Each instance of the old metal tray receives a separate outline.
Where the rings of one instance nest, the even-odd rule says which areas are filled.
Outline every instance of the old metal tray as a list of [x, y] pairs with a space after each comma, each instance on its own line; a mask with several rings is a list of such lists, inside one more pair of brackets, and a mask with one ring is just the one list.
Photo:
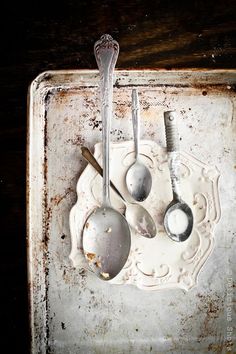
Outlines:
[[131, 87], [137, 86], [141, 95], [142, 115], [142, 139], [152, 140], [164, 147], [163, 109], [176, 108], [181, 118], [181, 146], [183, 150], [210, 165], [217, 166], [220, 174], [219, 191], [222, 215], [214, 234], [214, 247], [199, 276], [197, 285], [187, 292], [181, 289], [168, 289], [152, 292], [144, 291], [132, 285], [115, 285], [102, 282], [81, 266], [75, 266], [69, 257], [72, 248], [69, 226], [69, 213], [76, 200], [76, 182], [86, 166], [79, 148], [83, 143], [93, 150], [95, 144], [101, 141], [101, 124], [99, 108], [98, 71], [54, 71], [43, 73], [34, 80], [29, 91], [28, 162], [28, 262], [32, 347], [32, 353], [194, 353], [225, 353], [234, 351], [233, 312], [232, 302], [235, 226], [236, 175], [235, 154], [236, 150], [235, 95], [236, 70], [200, 71], [117, 71], [114, 92], [114, 114], [111, 131], [113, 142], [132, 139], [130, 100]]

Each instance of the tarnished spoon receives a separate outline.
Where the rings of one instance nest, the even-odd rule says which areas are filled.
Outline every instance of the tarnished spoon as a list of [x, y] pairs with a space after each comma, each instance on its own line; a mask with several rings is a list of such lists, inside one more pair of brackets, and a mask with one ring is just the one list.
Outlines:
[[139, 114], [140, 110], [139, 103], [138, 94], [136, 89], [132, 89], [132, 111], [133, 131], [134, 135], [135, 155], [135, 161], [129, 168], [126, 175], [126, 182], [127, 188], [133, 199], [140, 202], [145, 200], [148, 196], [150, 192], [152, 184], [152, 178], [149, 169], [140, 161], [139, 154]]
[[[111, 181], [110, 184], [111, 187], [117, 194], [122, 200], [125, 205], [125, 215], [126, 219], [131, 227], [137, 231], [141, 236], [148, 238], [152, 238], [156, 236], [156, 226], [154, 221], [152, 217], [148, 212], [142, 205], [135, 203], [128, 203]], [[87, 147], [81, 147], [82, 155], [94, 168], [102, 177], [103, 175], [103, 171], [101, 167], [96, 159]]]
[[86, 221], [83, 231], [83, 250], [90, 267], [97, 276], [104, 280], [109, 280], [115, 277], [121, 270], [125, 264], [129, 255], [131, 243], [131, 236], [129, 226], [124, 216], [112, 208], [110, 201], [109, 178], [109, 145], [110, 123], [112, 112], [113, 80], [114, 69], [118, 57], [119, 49], [118, 43], [112, 39], [110, 35], [105, 34], [95, 43], [94, 50], [96, 59], [100, 74], [101, 96], [101, 111], [103, 128], [102, 132], [103, 140], [103, 168], [104, 172], [103, 179], [103, 204], [92, 212]]
[[190, 235], [192, 231], [193, 225], [193, 216], [191, 208], [182, 200], [180, 190], [180, 183], [178, 171], [179, 169], [179, 143], [177, 125], [177, 121], [176, 112], [172, 111], [164, 112], [164, 118], [166, 135], [167, 149], [169, 160], [170, 175], [172, 187], [173, 196], [173, 200], [168, 206], [165, 213], [164, 218], [164, 226], [167, 234], [172, 240], [180, 242], [187, 240]]

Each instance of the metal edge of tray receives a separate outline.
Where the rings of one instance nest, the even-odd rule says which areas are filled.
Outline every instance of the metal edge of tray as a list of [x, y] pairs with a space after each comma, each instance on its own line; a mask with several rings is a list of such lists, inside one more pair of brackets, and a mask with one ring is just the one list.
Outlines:
[[[27, 260], [28, 282], [29, 313], [30, 331], [31, 336], [30, 341], [31, 352], [35, 353], [36, 345], [34, 335], [37, 324], [35, 320], [36, 312], [44, 326], [41, 327], [43, 337], [41, 342], [43, 345], [40, 349], [41, 354], [46, 353], [47, 347], [47, 307], [46, 280], [47, 264], [38, 262], [42, 256], [47, 253], [47, 240], [44, 239], [46, 226], [44, 222], [45, 186], [45, 179], [47, 168], [45, 158], [45, 146], [46, 132], [44, 99], [50, 90], [62, 87], [75, 89], [82, 86], [91, 86], [89, 80], [85, 81], [83, 76], [90, 74], [97, 74], [99, 78], [98, 70], [60, 70], [46, 71], [38, 75], [29, 86], [27, 100], [27, 152], [26, 175], [26, 193], [27, 211], [26, 215], [27, 231]], [[151, 86], [172, 86], [181, 87], [188, 86], [198, 87], [210, 85], [235, 85], [236, 79], [236, 69], [230, 69], [211, 70], [199, 69], [174, 70], [159, 70], [115, 70], [120, 79], [115, 82], [115, 86], [123, 86], [126, 77], [131, 73], [135, 76], [133, 86], [135, 86], [135, 79], [139, 81], [138, 86], [142, 85], [143, 78], [148, 74], [153, 77]], [[41, 276], [42, 284], [41, 288], [37, 290], [37, 296], [42, 298], [40, 309], [36, 309], [34, 304], [35, 290], [34, 278], [35, 274]], [[35, 260], [34, 249], [33, 245], [34, 235], [38, 236], [37, 242], [41, 243], [40, 252]], [[39, 139], [34, 137], [34, 129], [36, 125], [41, 130], [43, 138]], [[41, 108], [39, 120], [34, 121], [34, 113], [37, 106]], [[31, 155], [36, 147], [40, 154], [40, 158], [36, 161]], [[42, 194], [38, 193], [36, 186], [41, 188]], [[37, 214], [37, 224], [32, 224], [35, 218]], [[71, 80], [73, 77], [73, 86]], [[94, 80], [92, 86], [94, 86]]]

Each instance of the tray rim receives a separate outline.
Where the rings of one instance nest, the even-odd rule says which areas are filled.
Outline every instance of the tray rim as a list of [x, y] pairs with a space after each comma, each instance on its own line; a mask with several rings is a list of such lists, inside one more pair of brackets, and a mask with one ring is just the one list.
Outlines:
[[[146, 69], [142, 70], [138, 69], [125, 70], [121, 69], [115, 69], [115, 75], [123, 76], [121, 75], [127, 76], [127, 74], [141, 74], [162, 75], [166, 75], [166, 78], [171, 78], [175, 75], [179, 75], [182, 80], [182, 76], [192, 86], [197, 86], [201, 83], [203, 85], [207, 83], [210, 85], [214, 85], [214, 83], [210, 81], [215, 78], [215, 84], [219, 85], [220, 84], [226, 84], [226, 79], [234, 81], [236, 78], [236, 69], [200, 69], [194, 68], [192, 69], [174, 69], [170, 70], [164, 69]], [[62, 79], [63, 78], [68, 75], [69, 77], [79, 75], [83, 75], [96, 74], [99, 78], [99, 71], [96, 69], [68, 69], [64, 70], [50, 70], [44, 71], [38, 75], [36, 77], [29, 85], [29, 95], [31, 95], [33, 91], [42, 86], [42, 83], [51, 78], [57, 76], [59, 80], [61, 75]], [[53, 83], [48, 82], [44, 87], [48, 89], [54, 87]], [[192, 80], [198, 78], [198, 79], [202, 77], [202, 81], [198, 84], [197, 83], [193, 84]], [[235, 76], [233, 80], [231, 76]], [[163, 82], [162, 84], [164, 87], [165, 85]], [[223, 77], [226, 75], [227, 78]], [[181, 79], [181, 84], [183, 85]]]
[[[34, 158], [31, 153], [34, 149], [34, 142], [35, 138], [33, 134], [34, 113], [35, 105], [45, 102], [40, 98], [44, 97], [53, 88], [57, 88], [63, 83], [63, 79], [66, 75], [70, 78], [77, 76], [95, 74], [99, 75], [98, 69], [68, 69], [66, 70], [48, 70], [41, 73], [31, 82], [28, 88], [27, 101], [27, 138], [26, 142], [27, 146], [26, 159], [26, 231], [27, 263], [28, 291], [29, 316], [31, 352], [34, 353], [36, 349], [35, 345], [34, 336], [35, 323], [33, 282], [34, 276], [32, 262], [33, 264], [33, 228], [31, 222], [34, 218], [32, 214], [33, 198], [32, 193], [34, 193], [38, 180], [33, 182], [33, 162]], [[115, 69], [115, 74], [126, 76], [129, 74], [141, 74], [166, 75], [171, 79], [175, 75], [190, 75], [190, 80], [187, 85], [181, 86], [194, 87], [198, 87], [198, 85], [192, 83], [191, 78], [203, 77], [203, 81], [199, 85], [204, 86], [224, 85], [231, 82], [236, 83], [236, 69], [202, 69], [195, 68], [191, 69], [144, 69], [140, 70], [136, 69], [127, 70], [119, 69]], [[47, 339], [45, 335], [44, 342], [44, 347], [40, 347], [41, 353], [46, 353], [47, 347]], [[59, 80], [55, 82], [46, 81], [49, 78], [55, 78]], [[47, 321], [44, 317], [44, 330], [47, 326]], [[45, 127], [43, 123], [43, 135], [45, 132]], [[215, 79], [214, 83], [209, 79]], [[45, 316], [46, 308], [43, 308]], [[40, 209], [43, 211], [43, 204]], [[43, 232], [43, 224], [41, 228]], [[70, 88], [74, 87], [71, 84]], [[97, 86], [95, 83], [93, 86]], [[159, 86], [157, 84], [153, 86]]]

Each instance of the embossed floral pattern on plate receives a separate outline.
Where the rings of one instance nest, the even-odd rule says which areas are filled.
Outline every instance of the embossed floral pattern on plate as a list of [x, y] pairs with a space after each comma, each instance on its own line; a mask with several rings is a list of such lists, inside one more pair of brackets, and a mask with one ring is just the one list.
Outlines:
[[[142, 289], [149, 290], [158, 290], [166, 288], [174, 288], [178, 287], [188, 291], [197, 283], [197, 275], [210, 254], [214, 243], [214, 228], [220, 217], [220, 206], [218, 192], [219, 171], [216, 167], [207, 165], [186, 152], [180, 152], [180, 169], [182, 196], [192, 209], [194, 216], [194, 227], [190, 238], [182, 243], [176, 243], [169, 239], [165, 232], [163, 225], [163, 217], [166, 207], [172, 199], [171, 188], [166, 150], [153, 141], [143, 140], [140, 145], [141, 158], [151, 171], [153, 179], [153, 186], [150, 195], [142, 204], [154, 218], [157, 228], [157, 236], [151, 240], [142, 237], [132, 230], [132, 242], [130, 255], [126, 264], [120, 273], [110, 282], [114, 284], [132, 284]], [[70, 225], [72, 241], [72, 248], [70, 256], [75, 267], [88, 267], [83, 255], [81, 238], [83, 225], [88, 215], [101, 201], [102, 179], [91, 166], [87, 166], [78, 180], [77, 189], [78, 199], [70, 214]], [[111, 144], [111, 179], [128, 201], [130, 198], [125, 185], [125, 175], [128, 168], [134, 160], [133, 141], [127, 141]], [[124, 209], [122, 201], [111, 191], [112, 205], [123, 213]], [[95, 156], [101, 163], [101, 143], [95, 145]]]

